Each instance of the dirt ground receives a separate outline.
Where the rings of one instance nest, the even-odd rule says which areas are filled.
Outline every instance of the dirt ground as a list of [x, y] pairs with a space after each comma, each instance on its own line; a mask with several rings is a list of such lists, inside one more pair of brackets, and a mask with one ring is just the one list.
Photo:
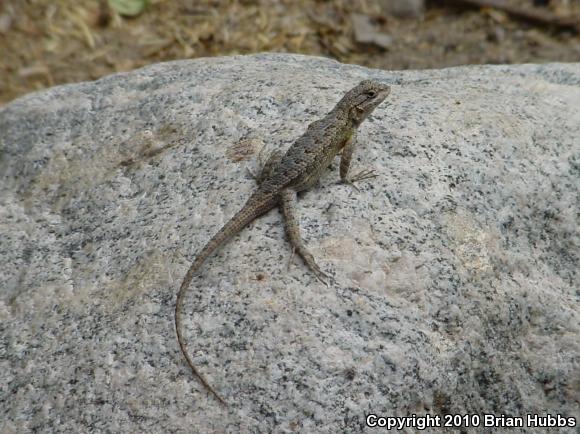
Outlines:
[[[104, 0], [0, 0], [0, 105], [31, 91], [58, 84], [91, 80], [113, 72], [130, 70], [144, 65], [168, 60], [269, 51], [298, 53], [327, 56], [344, 62], [391, 70], [435, 68], [464, 64], [580, 61], [580, 35], [576, 32], [519, 20], [504, 12], [489, 8], [469, 8], [431, 0], [421, 16], [401, 18], [389, 15], [374, 0], [212, 0], [149, 0], [149, 6], [136, 17], [122, 17]], [[536, 10], [568, 16], [580, 12], [580, 0], [506, 0], [510, 5], [530, 7], [536, 5]], [[362, 43], [353, 28], [356, 14], [366, 20], [374, 31], [383, 36], [383, 44]]]

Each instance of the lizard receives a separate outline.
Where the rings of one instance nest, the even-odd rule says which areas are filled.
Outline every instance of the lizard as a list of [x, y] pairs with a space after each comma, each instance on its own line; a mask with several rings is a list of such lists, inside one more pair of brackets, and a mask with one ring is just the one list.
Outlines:
[[283, 156], [281, 152], [273, 152], [257, 178], [258, 187], [243, 206], [206, 244], [199, 252], [191, 264], [180, 286], [175, 305], [175, 327], [179, 346], [191, 370], [201, 383], [220, 403], [226, 405], [225, 401], [211, 386], [194, 364], [187, 350], [182, 332], [182, 319], [181, 315], [184, 297], [194, 276], [208, 257], [251, 222], [275, 207], [280, 206], [286, 225], [286, 231], [294, 252], [298, 253], [315, 276], [324, 283], [328, 275], [322, 271], [307, 248], [301, 236], [296, 213], [297, 193], [310, 188], [316, 184], [324, 171], [329, 167], [334, 157], [341, 153], [339, 172], [341, 181], [349, 184], [376, 176], [373, 170], [364, 170], [352, 177], [347, 176], [355, 147], [358, 127], [390, 93], [390, 86], [373, 80], [364, 80], [347, 92], [331, 111], [324, 117], [308, 125], [306, 132], [291, 145]]

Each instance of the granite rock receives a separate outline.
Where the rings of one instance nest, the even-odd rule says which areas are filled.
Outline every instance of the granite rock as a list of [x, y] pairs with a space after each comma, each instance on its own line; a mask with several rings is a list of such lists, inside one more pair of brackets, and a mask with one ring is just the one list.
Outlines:
[[[578, 229], [580, 106], [580, 64], [463, 67], [431, 71], [386, 72], [298, 55], [265, 54], [164, 63], [86, 83], [56, 87], [22, 97], [0, 109], [0, 433], [268, 432], [359, 433], [365, 429], [365, 415], [483, 414], [580, 416], [580, 308], [577, 271], [579, 262]], [[361, 128], [353, 170], [374, 167], [380, 176], [360, 185], [360, 192], [339, 183], [336, 167], [322, 178], [320, 187], [304, 194], [299, 201], [303, 234], [322, 268], [335, 276], [330, 287], [322, 286], [296, 257], [287, 268], [291, 254], [278, 210], [252, 224], [205, 264], [185, 303], [186, 336], [196, 365], [230, 404], [222, 409], [192, 376], [177, 346], [173, 326], [174, 297], [189, 263], [197, 251], [243, 203], [255, 186], [248, 174], [269, 151], [286, 147], [314, 120], [327, 113], [346, 90], [367, 77], [390, 83], [393, 94]]]

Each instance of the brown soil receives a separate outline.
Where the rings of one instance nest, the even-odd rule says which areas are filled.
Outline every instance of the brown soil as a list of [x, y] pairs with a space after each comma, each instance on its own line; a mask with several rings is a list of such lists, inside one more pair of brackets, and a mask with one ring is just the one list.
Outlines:
[[[431, 2], [421, 18], [395, 18], [382, 12], [376, 0], [339, 0], [333, 1], [299, 0], [152, 0], [146, 11], [134, 18], [123, 18], [109, 8], [105, 0], [0, 0], [0, 105], [30, 91], [57, 84], [96, 79], [109, 73], [130, 70], [144, 65], [167, 60], [271, 51], [299, 53], [327, 56], [345, 62], [386, 69], [407, 69], [436, 68], [463, 64], [580, 61], [580, 36], [573, 32], [520, 21], [494, 9], [469, 9]], [[391, 36], [393, 44], [385, 50], [372, 46], [362, 46], [354, 40], [351, 13], [365, 14], [372, 17], [375, 29]], [[568, 15], [580, 12], [580, 0], [552, 0], [549, 6], [537, 9]], [[509, 4], [531, 6], [533, 0], [512, 0]]]

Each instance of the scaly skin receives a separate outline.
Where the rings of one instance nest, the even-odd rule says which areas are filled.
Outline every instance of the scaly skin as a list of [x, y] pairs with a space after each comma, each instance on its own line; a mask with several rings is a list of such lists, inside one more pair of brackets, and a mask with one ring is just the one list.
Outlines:
[[182, 321], [181, 314], [184, 297], [193, 277], [206, 259], [222, 245], [256, 218], [277, 206], [281, 206], [286, 224], [286, 229], [293, 248], [301, 257], [317, 278], [326, 283], [324, 279], [329, 277], [319, 268], [300, 235], [295, 203], [298, 192], [310, 188], [316, 183], [338, 153], [342, 151], [340, 167], [340, 176], [343, 182], [351, 183], [375, 176], [372, 171], [364, 171], [351, 178], [347, 176], [356, 142], [356, 131], [358, 127], [387, 96], [391, 92], [389, 86], [375, 81], [364, 80], [348, 92], [325, 117], [310, 124], [304, 134], [296, 140], [284, 155], [274, 154], [266, 164], [258, 179], [259, 187], [246, 203], [212, 238], [197, 255], [186, 274], [179, 290], [175, 307], [175, 324], [178, 341], [182, 352], [193, 373], [210, 393], [221, 403], [225, 404], [224, 400], [210, 385], [194, 365], [187, 351], [182, 334]]

